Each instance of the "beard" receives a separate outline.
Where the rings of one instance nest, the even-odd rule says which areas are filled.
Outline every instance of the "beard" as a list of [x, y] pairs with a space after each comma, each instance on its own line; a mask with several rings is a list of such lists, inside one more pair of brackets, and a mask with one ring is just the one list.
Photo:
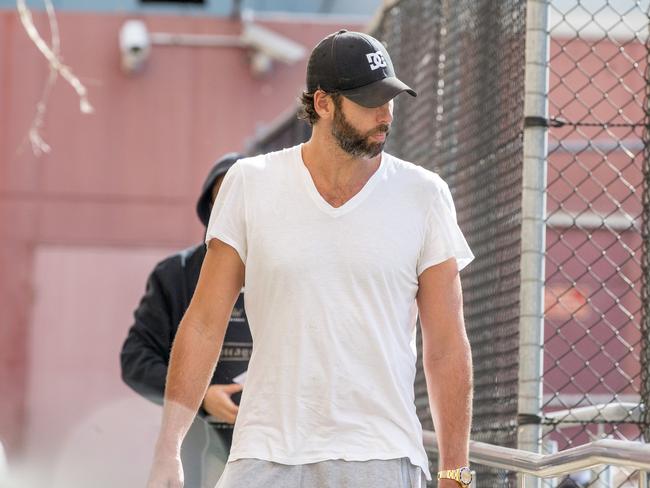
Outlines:
[[[383, 149], [389, 133], [390, 126], [386, 124], [381, 124], [370, 131], [364, 134], [359, 131], [349, 123], [342, 111], [340, 105], [337, 104], [333, 120], [331, 132], [341, 149], [352, 157], [367, 159], [373, 158], [381, 153]], [[370, 136], [385, 133], [387, 138], [383, 141], [375, 142], [369, 140]]]

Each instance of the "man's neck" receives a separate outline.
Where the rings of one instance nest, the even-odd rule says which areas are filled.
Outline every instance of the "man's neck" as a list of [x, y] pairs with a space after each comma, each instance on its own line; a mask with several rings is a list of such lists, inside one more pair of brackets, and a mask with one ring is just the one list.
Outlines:
[[379, 167], [381, 160], [381, 154], [369, 159], [355, 158], [346, 153], [333, 141], [329, 142], [316, 140], [313, 136], [310, 140], [302, 146], [302, 159], [312, 178], [313, 183], [320, 194], [330, 205], [336, 208], [343, 205], [361, 191], [361, 190]]
[[302, 146], [302, 160], [314, 179], [331, 188], [344, 188], [358, 185], [361, 181], [361, 187], [379, 167], [381, 160], [381, 154], [369, 159], [354, 157], [342, 150], [332, 137], [318, 137], [315, 133], [309, 141]]

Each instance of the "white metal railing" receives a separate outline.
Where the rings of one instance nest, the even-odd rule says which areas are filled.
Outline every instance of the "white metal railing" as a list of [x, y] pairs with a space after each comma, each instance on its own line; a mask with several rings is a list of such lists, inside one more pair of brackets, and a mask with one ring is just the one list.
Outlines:
[[[475, 441], [470, 441], [469, 455], [472, 463], [483, 465], [515, 472], [540, 478], [552, 478], [562, 476], [603, 465], [631, 468], [639, 471], [639, 488], [648, 488], [648, 480], [647, 473], [650, 469], [650, 445], [639, 442], [602, 439], [584, 445], [551, 454], [542, 454]], [[423, 437], [425, 449], [431, 453], [438, 454], [438, 445], [435, 433], [431, 431], [425, 431]]]
[[559, 424], [568, 427], [577, 424], [582, 424], [592, 422], [622, 423], [629, 422], [640, 422], [644, 413], [645, 407], [644, 403], [626, 402], [616, 402], [618, 403], [599, 404], [581, 407], [571, 408], [544, 413], [544, 421]]

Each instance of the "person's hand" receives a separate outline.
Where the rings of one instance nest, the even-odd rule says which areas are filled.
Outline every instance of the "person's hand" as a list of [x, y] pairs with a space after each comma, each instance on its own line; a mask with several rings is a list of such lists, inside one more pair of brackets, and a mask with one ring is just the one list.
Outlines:
[[238, 406], [232, 400], [231, 395], [243, 390], [243, 385], [234, 383], [232, 384], [220, 384], [210, 385], [207, 390], [203, 403], [203, 407], [207, 412], [211, 416], [222, 422], [234, 424], [238, 413]]
[[184, 484], [184, 475], [180, 456], [180, 452], [166, 454], [157, 449], [154, 458], [146, 488], [182, 488]]

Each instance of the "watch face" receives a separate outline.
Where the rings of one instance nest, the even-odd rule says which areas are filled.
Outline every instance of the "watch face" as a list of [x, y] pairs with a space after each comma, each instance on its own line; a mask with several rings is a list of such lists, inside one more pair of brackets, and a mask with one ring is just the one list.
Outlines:
[[467, 485], [471, 484], [472, 480], [472, 474], [469, 468], [465, 467], [460, 469], [460, 480], [462, 484]]

